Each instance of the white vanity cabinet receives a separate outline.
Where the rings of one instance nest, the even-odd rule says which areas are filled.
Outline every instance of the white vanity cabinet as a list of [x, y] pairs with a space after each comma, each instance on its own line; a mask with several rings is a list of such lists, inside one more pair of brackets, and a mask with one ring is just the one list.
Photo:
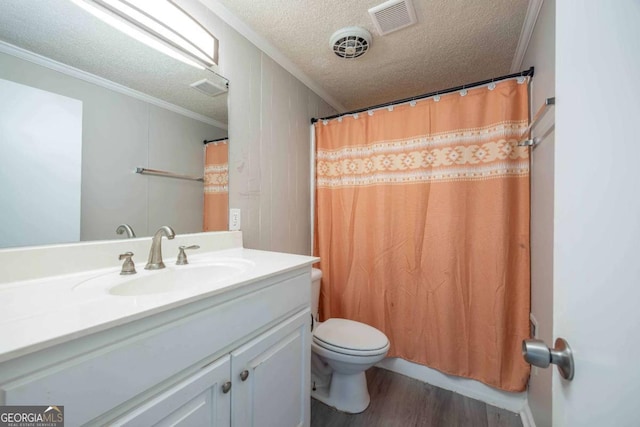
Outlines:
[[231, 384], [229, 380], [230, 368], [230, 357], [227, 355], [176, 385], [163, 392], [148, 402], [135, 409], [123, 417], [109, 424], [115, 426], [125, 426], [129, 427], [142, 426], [204, 426], [227, 427], [231, 425]]
[[309, 426], [309, 401], [305, 394], [309, 389], [309, 357], [310, 345], [307, 339], [309, 313], [306, 309], [227, 355], [204, 367], [198, 372], [112, 423], [113, 426], [179, 426], [183, 427], [224, 426], [242, 427], [247, 426], [264, 427]]
[[231, 365], [233, 382], [232, 397], [232, 426], [237, 427], [265, 427], [308, 426], [310, 422], [309, 404], [310, 378], [310, 311], [304, 311], [254, 340], [231, 352]]
[[33, 352], [0, 363], [0, 405], [65, 405], [65, 425], [111, 425], [134, 426], [167, 425], [190, 426], [232, 426], [289, 427], [309, 425], [310, 329], [310, 265], [306, 264], [214, 295], [196, 299], [132, 321], [123, 321], [114, 327]]

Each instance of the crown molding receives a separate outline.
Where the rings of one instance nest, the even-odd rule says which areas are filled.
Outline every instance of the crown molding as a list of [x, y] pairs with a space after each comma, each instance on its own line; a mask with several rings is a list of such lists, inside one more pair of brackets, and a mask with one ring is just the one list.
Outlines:
[[340, 113], [348, 110], [343, 105], [301, 70], [288, 58], [283, 54], [273, 45], [257, 33], [245, 23], [231, 12], [218, 0], [199, 0], [202, 3], [232, 28], [246, 38], [259, 49], [299, 80], [331, 106]]
[[203, 115], [133, 89], [79, 69], [32, 52], [2, 41], [0, 41], [0, 52], [19, 58], [64, 74], [105, 88], [157, 106], [216, 127], [227, 130], [228, 125]]
[[530, 0], [528, 6], [520, 36], [511, 67], [510, 73], [514, 73], [520, 71], [531, 38], [544, 0]]

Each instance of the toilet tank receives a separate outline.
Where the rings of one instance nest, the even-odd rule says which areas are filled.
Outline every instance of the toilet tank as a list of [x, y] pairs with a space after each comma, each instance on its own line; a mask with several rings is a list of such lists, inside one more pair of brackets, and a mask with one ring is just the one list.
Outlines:
[[318, 322], [318, 316], [319, 300], [321, 283], [322, 273], [321, 269], [312, 268], [311, 278], [312, 282], [311, 297], [311, 312], [314, 320]]

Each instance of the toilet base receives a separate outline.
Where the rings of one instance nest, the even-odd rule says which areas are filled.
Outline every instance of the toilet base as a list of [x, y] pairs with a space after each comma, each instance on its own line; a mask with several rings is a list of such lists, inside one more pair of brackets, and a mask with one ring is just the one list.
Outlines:
[[311, 389], [311, 397], [342, 412], [354, 414], [362, 412], [369, 406], [370, 400], [370, 396], [368, 392], [365, 373], [361, 372], [356, 374], [341, 374], [334, 371], [331, 377], [330, 387], [316, 386], [316, 390]]

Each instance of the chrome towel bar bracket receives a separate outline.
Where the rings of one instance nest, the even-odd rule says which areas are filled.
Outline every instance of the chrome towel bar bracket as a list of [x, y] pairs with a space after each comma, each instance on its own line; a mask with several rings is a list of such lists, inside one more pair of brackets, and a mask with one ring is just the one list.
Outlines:
[[[523, 131], [522, 135], [529, 133], [532, 129], [538, 122], [541, 117], [548, 111], [549, 106], [555, 105], [555, 97], [545, 98], [545, 103], [539, 108], [531, 122], [527, 128]], [[543, 140], [541, 138], [530, 138], [518, 142], [517, 146], [525, 146], [534, 147]]]

